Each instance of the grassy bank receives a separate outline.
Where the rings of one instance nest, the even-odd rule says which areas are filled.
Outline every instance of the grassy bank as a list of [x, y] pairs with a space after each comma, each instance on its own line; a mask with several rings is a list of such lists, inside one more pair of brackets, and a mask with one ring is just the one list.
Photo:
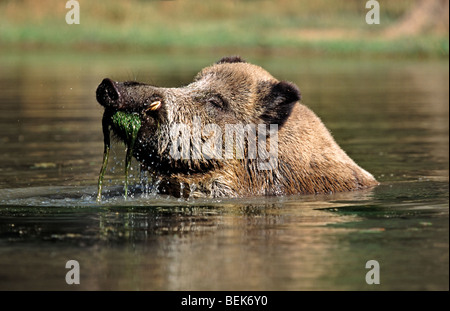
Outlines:
[[386, 31], [396, 25], [416, 1], [410, 0], [380, 2], [381, 25], [368, 25], [365, 21], [366, 10], [364, 1], [340, 1], [332, 2], [323, 0], [315, 1], [215, 1], [210, 2], [193, 0], [187, 1], [90, 1], [80, 0], [80, 25], [68, 25], [65, 21], [66, 12], [65, 1], [45, 0], [39, 2], [25, 1], [0, 1], [0, 49], [17, 48], [86, 49], [128, 49], [139, 50], [188, 48], [193, 49], [260, 49], [264, 51], [291, 51], [295, 52], [352, 55], [358, 54], [380, 55], [448, 57], [449, 44], [448, 33], [442, 32], [421, 33], [411, 36], [389, 37], [385, 35]]

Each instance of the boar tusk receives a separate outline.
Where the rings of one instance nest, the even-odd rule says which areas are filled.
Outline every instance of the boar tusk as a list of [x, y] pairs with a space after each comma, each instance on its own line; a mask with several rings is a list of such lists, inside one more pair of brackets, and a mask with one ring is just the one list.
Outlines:
[[154, 101], [156, 102], [152, 102], [147, 110], [148, 112], [149, 110], [152, 111], [159, 109], [161, 105], [161, 101]]

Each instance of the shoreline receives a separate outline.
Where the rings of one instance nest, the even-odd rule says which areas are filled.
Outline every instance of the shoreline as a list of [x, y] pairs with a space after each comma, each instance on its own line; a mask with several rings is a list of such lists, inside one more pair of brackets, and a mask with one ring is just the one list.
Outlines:
[[372, 41], [368, 40], [363, 41], [353, 40], [306, 40], [293, 43], [280, 45], [272, 44], [253, 44], [239, 45], [235, 44], [217, 45], [205, 43], [201, 45], [171, 44], [162, 45], [145, 43], [141, 44], [131, 44], [124, 42], [109, 43], [105, 42], [85, 42], [81, 41], [72, 43], [25, 41], [18, 40], [13, 42], [1, 40], [0, 35], [0, 53], [31, 52], [66, 52], [125, 53], [164, 53], [175, 54], [181, 51], [210, 54], [214, 52], [221, 54], [234, 54], [238, 53], [245, 54], [291, 56], [296, 55], [308, 57], [339, 57], [384, 58], [409, 58], [414, 59], [426, 58], [449, 59], [449, 38], [401, 38], [397, 40], [381, 40], [377, 38]]

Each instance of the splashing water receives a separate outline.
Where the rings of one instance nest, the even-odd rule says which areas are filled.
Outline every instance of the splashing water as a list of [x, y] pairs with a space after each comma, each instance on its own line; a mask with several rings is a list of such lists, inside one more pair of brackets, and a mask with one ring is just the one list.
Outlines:
[[97, 201], [101, 200], [103, 180], [108, 161], [110, 149], [110, 130], [113, 129], [124, 139], [126, 147], [125, 170], [125, 183], [124, 188], [125, 194], [125, 198], [127, 198], [128, 190], [128, 175], [131, 163], [133, 149], [141, 123], [139, 116], [137, 114], [118, 111], [111, 116], [110, 114], [105, 112], [102, 120], [102, 124], [104, 139], [104, 148], [103, 161], [98, 180], [98, 188]]

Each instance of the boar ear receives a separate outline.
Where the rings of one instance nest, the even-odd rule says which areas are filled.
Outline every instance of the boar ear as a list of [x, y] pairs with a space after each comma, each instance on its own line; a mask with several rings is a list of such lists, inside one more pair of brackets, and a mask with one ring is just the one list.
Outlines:
[[246, 61], [239, 56], [226, 56], [228, 57], [224, 57], [217, 62], [215, 63], [217, 64], [234, 63], [246, 63]]
[[281, 81], [274, 84], [271, 83], [269, 92], [262, 100], [263, 105], [263, 109], [261, 117], [267, 124], [277, 124], [281, 127], [290, 115], [295, 103], [301, 99], [301, 95], [299, 90], [297, 86], [290, 82], [285, 81]]

